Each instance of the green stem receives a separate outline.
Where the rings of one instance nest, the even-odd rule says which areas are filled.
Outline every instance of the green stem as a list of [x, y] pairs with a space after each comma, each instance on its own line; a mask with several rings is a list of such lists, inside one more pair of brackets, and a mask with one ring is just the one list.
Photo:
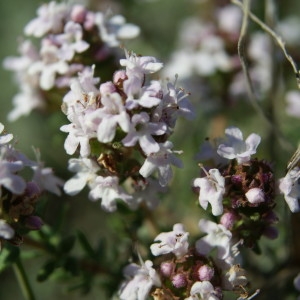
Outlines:
[[34, 297], [33, 291], [30, 285], [28, 278], [21, 261], [19, 257], [16, 262], [13, 265], [14, 272], [16, 276], [22, 292], [24, 299], [29, 300], [35, 300], [35, 295]]

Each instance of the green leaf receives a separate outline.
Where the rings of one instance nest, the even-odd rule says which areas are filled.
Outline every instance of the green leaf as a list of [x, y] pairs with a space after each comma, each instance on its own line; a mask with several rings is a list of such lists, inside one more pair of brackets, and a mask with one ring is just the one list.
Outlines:
[[89, 242], [87, 238], [84, 234], [84, 233], [79, 230], [78, 229], [77, 234], [78, 240], [80, 244], [80, 245], [87, 256], [91, 258], [96, 258], [96, 253]]
[[37, 281], [42, 282], [48, 279], [48, 277], [52, 274], [56, 267], [56, 261], [51, 259], [50, 261], [49, 259], [39, 271], [37, 275]]
[[75, 243], [76, 238], [74, 237], [76, 236], [69, 236], [63, 239], [62, 239], [58, 246], [58, 251], [61, 253], [65, 254], [71, 251]]
[[12, 264], [18, 259], [20, 252], [19, 247], [14, 246], [7, 243], [0, 253], [0, 272], [1, 272]]

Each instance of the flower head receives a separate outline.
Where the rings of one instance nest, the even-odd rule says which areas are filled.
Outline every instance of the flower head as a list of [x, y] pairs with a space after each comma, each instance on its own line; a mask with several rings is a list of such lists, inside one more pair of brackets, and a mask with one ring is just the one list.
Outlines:
[[153, 255], [157, 256], [160, 255], [166, 254], [171, 252], [175, 254], [177, 258], [179, 258], [183, 256], [187, 253], [189, 245], [188, 242], [188, 237], [189, 233], [185, 231], [183, 225], [181, 224], [175, 224], [173, 227], [173, 231], [161, 233], [156, 237], [154, 241], [156, 242], [160, 241], [160, 243], [156, 243], [152, 244], [150, 248]]
[[153, 263], [148, 260], [140, 266], [133, 263], [125, 267], [124, 274], [127, 279], [127, 281], [122, 284], [119, 294], [121, 300], [146, 300], [148, 297], [150, 291], [153, 286], [160, 286], [161, 282], [159, 277], [156, 271], [153, 267]]
[[284, 197], [289, 207], [292, 212], [298, 212], [300, 209], [299, 200], [298, 200], [300, 196], [300, 186], [299, 182], [300, 174], [300, 169], [299, 167], [295, 167], [287, 173], [285, 177], [280, 179], [279, 184], [279, 186], [280, 192], [284, 194]]
[[199, 201], [201, 206], [206, 210], [209, 202], [212, 207], [212, 214], [216, 216], [223, 214], [223, 206], [222, 202], [223, 198], [223, 194], [225, 193], [225, 179], [220, 173], [218, 169], [209, 169], [207, 176], [202, 178], [198, 178], [194, 180], [194, 186], [200, 188], [199, 197]]
[[243, 135], [240, 129], [236, 127], [230, 127], [225, 130], [225, 132], [227, 139], [224, 143], [220, 144], [217, 151], [219, 155], [225, 158], [230, 159], [237, 159], [238, 164], [244, 163], [249, 161], [252, 155], [256, 153], [256, 149], [259, 144], [261, 140], [260, 136], [254, 133], [250, 134], [244, 142], [243, 139]]
[[226, 229], [223, 225], [214, 223], [214, 222], [207, 220], [201, 219], [199, 222], [199, 226], [201, 230], [207, 233], [207, 235], [196, 242], [196, 246], [197, 252], [203, 255], [207, 255], [212, 249], [216, 247], [218, 251], [218, 258], [225, 260], [229, 258], [230, 254], [230, 243], [232, 235], [230, 231]]

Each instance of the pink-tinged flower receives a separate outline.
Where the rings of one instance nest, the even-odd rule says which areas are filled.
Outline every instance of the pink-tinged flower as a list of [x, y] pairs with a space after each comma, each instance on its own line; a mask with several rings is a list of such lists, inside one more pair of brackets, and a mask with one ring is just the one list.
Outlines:
[[82, 28], [79, 24], [72, 21], [68, 21], [65, 25], [64, 29], [64, 33], [57, 35], [53, 37], [54, 42], [60, 45], [60, 47], [58, 51], [58, 57], [62, 60], [70, 61], [74, 57], [75, 53], [81, 53], [85, 51], [89, 48], [89, 44], [86, 41], [82, 40], [83, 34]]
[[[24, 168], [24, 165], [22, 161], [11, 161], [1, 160], [1, 156], [0, 158], [0, 187], [2, 186], [9, 190], [10, 191], [15, 194], [22, 194], [24, 191], [26, 187], [26, 183], [24, 179], [18, 175], [16, 175], [16, 173]], [[0, 192], [1, 194], [1, 189]]]
[[145, 112], [140, 112], [142, 113], [133, 115], [131, 122], [131, 126], [129, 132], [126, 136], [122, 141], [123, 145], [127, 147], [133, 147], [138, 141], [144, 153], [148, 155], [152, 153], [159, 152], [160, 148], [159, 144], [155, 141], [152, 135], [163, 135], [166, 131], [166, 125], [163, 123], [154, 123], [150, 122], [150, 116]]
[[300, 186], [299, 182], [300, 174], [300, 169], [299, 167], [295, 167], [287, 173], [285, 177], [280, 179], [279, 184], [279, 188], [280, 192], [284, 194], [284, 197], [292, 213], [300, 211], [300, 207], [298, 199], [299, 199], [300, 195]]
[[120, 15], [115, 15], [110, 18], [105, 14], [101, 12], [94, 13], [94, 22], [96, 26], [98, 26], [99, 31], [101, 39], [110, 47], [115, 47], [119, 45], [121, 40], [131, 39], [136, 37], [139, 35], [140, 31], [139, 27], [133, 24], [127, 23], [124, 17]]
[[159, 149], [157, 152], [151, 153], [148, 155], [144, 163], [140, 169], [139, 172], [142, 176], [146, 178], [158, 169], [159, 178], [159, 182], [161, 186], [165, 186], [169, 183], [173, 176], [173, 172], [171, 166], [172, 165], [176, 166], [180, 168], [183, 167], [182, 161], [173, 154], [176, 153], [181, 153], [181, 151], [172, 151], [173, 144], [169, 140], [164, 143], [159, 145]]
[[68, 194], [73, 196], [79, 193], [87, 184], [91, 187], [95, 187], [95, 180], [97, 176], [97, 173], [100, 168], [98, 164], [94, 161], [88, 158], [82, 158], [76, 159], [74, 158], [69, 160], [69, 164], [68, 169], [72, 172], [76, 173], [76, 175], [67, 181], [64, 186], [64, 191]]
[[136, 73], [141, 75], [142, 74], [149, 74], [154, 73], [158, 71], [163, 67], [163, 63], [156, 61], [158, 60], [154, 57], [148, 56], [138, 56], [134, 53], [125, 51], [126, 59], [121, 59], [120, 61], [120, 65], [126, 67], [126, 73], [128, 74], [132, 74]]
[[132, 207], [135, 208], [142, 202], [146, 204], [148, 208], [152, 210], [156, 208], [160, 202], [161, 198], [158, 194], [165, 193], [166, 193], [167, 189], [166, 187], [161, 186], [157, 180], [152, 178], [147, 178], [145, 181], [145, 179], [134, 182], [132, 186], [133, 186], [135, 193], [134, 191], [133, 198], [134, 198]]
[[69, 65], [64, 61], [59, 59], [59, 49], [48, 40], [43, 40], [43, 44], [40, 52], [41, 56], [41, 60], [36, 61], [29, 67], [28, 72], [31, 75], [39, 74], [40, 78], [39, 81], [40, 87], [44, 90], [48, 90], [52, 88], [55, 84], [56, 74], [66, 74], [69, 69]]
[[243, 139], [243, 135], [240, 129], [236, 127], [230, 127], [225, 130], [225, 132], [227, 139], [224, 143], [220, 144], [217, 151], [219, 155], [225, 158], [230, 159], [236, 159], [239, 164], [247, 162], [251, 159], [251, 155], [256, 154], [256, 149], [259, 144], [261, 140], [260, 136], [254, 133], [250, 134], [244, 142]]
[[156, 271], [153, 267], [153, 263], [148, 260], [140, 266], [133, 263], [125, 267], [124, 272], [124, 276], [128, 279], [122, 285], [119, 292], [119, 296], [121, 300], [144, 300], [148, 299], [149, 293], [152, 287], [155, 286], [160, 287], [161, 283], [160, 279]]
[[5, 134], [1, 135], [3, 133], [4, 129], [4, 125], [1, 123], [0, 122], [0, 147], [8, 143], [13, 139], [13, 135], [11, 134]]
[[252, 204], [257, 204], [261, 203], [265, 201], [265, 195], [262, 189], [258, 188], [251, 188], [245, 195], [248, 201]]
[[157, 106], [161, 101], [162, 89], [161, 85], [159, 81], [151, 81], [150, 85], [143, 87], [137, 88], [134, 95], [129, 90], [127, 95], [128, 97], [126, 100], [126, 108], [130, 110], [137, 108], [139, 106], [147, 108], [152, 108], [150, 107]]
[[212, 214], [216, 216], [223, 214], [223, 206], [222, 202], [223, 200], [223, 196], [225, 192], [225, 179], [220, 173], [218, 169], [210, 169], [206, 177], [200, 178], [195, 179], [193, 185], [200, 188], [199, 195], [199, 202], [202, 208], [207, 209], [208, 203], [210, 203], [212, 207]]
[[121, 199], [130, 206], [132, 200], [132, 196], [124, 192], [124, 191], [119, 185], [119, 181], [118, 177], [112, 176], [103, 177], [98, 175], [95, 180], [94, 186], [91, 190], [89, 194], [89, 198], [94, 201], [101, 198], [101, 207], [108, 212], [112, 212], [116, 210], [116, 200]]
[[51, 3], [44, 4], [38, 8], [37, 13], [38, 17], [30, 21], [25, 27], [24, 31], [26, 35], [32, 35], [36, 37], [41, 37], [45, 34], [50, 32], [52, 33], [56, 33], [62, 30], [63, 26], [63, 22], [69, 10], [67, 4], [63, 3], [58, 3], [54, 1], [49, 2]]
[[185, 299], [186, 300], [219, 300], [221, 299], [217, 296], [217, 292], [214, 289], [213, 285], [208, 281], [196, 281], [191, 288], [190, 295], [191, 296]]
[[0, 237], [6, 239], [11, 239], [14, 235], [15, 233], [13, 228], [3, 220], [1, 218], [0, 221]]
[[174, 253], [178, 259], [182, 257], [187, 253], [189, 245], [188, 242], [188, 237], [189, 233], [185, 231], [183, 225], [179, 223], [173, 226], [173, 231], [160, 233], [155, 239], [154, 241], [157, 242], [161, 241], [159, 242], [161, 243], [155, 243], [151, 245], [150, 248], [153, 255], [156, 256], [163, 255], [169, 253]]
[[32, 180], [38, 185], [41, 190], [46, 190], [59, 196], [61, 195], [61, 192], [60, 187], [63, 186], [64, 182], [63, 180], [54, 175], [53, 169], [49, 168], [44, 168], [42, 164], [39, 163], [34, 166], [31, 167], [34, 171], [34, 175]]
[[199, 222], [199, 229], [208, 234], [196, 242], [196, 249], [199, 254], [203, 255], [207, 255], [213, 248], [217, 247], [217, 255], [219, 259], [225, 260], [230, 257], [230, 243], [232, 235], [230, 231], [226, 229], [223, 225], [215, 223], [209, 220], [201, 219]]

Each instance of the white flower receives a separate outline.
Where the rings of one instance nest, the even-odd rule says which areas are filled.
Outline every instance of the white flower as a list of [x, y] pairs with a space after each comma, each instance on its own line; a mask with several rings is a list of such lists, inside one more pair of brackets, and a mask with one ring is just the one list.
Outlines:
[[24, 31], [26, 35], [32, 35], [36, 37], [41, 37], [45, 34], [51, 31], [51, 32], [55, 33], [61, 30], [63, 26], [63, 21], [68, 11], [68, 6], [64, 3], [58, 3], [54, 1], [49, 2], [51, 3], [45, 4], [38, 8], [37, 13], [38, 17], [30, 21], [25, 27]]
[[95, 23], [98, 27], [101, 39], [110, 47], [115, 47], [120, 44], [120, 40], [125, 39], [130, 39], [134, 38], [139, 35], [140, 31], [139, 27], [133, 24], [125, 23], [125, 18], [120, 15], [115, 15], [109, 19], [108, 16], [100, 12], [96, 12], [94, 16], [95, 16]]
[[149, 155], [150, 153], [154, 153], [160, 150], [159, 144], [155, 141], [152, 135], [163, 135], [166, 131], [166, 125], [163, 123], [154, 123], [150, 122], [150, 116], [145, 112], [140, 112], [142, 113], [133, 115], [131, 122], [131, 126], [129, 132], [126, 136], [122, 141], [123, 145], [127, 147], [131, 147], [135, 145], [138, 140], [141, 147], [145, 154]]
[[159, 176], [159, 182], [161, 186], [166, 186], [172, 178], [173, 174], [172, 170], [171, 165], [174, 165], [181, 168], [183, 166], [182, 161], [172, 153], [182, 153], [179, 151], [172, 151], [171, 149], [173, 145], [169, 140], [164, 143], [159, 145], [159, 149], [157, 152], [151, 153], [148, 155], [144, 163], [140, 169], [139, 172], [142, 176], [146, 178], [151, 175], [154, 171], [158, 170]]
[[287, 106], [286, 111], [288, 115], [295, 117], [300, 117], [300, 92], [297, 90], [293, 90], [295, 91], [291, 91], [287, 92], [286, 97]]
[[162, 187], [156, 179], [151, 178], [147, 178], [147, 180], [144, 179], [135, 181], [133, 183], [133, 187], [135, 191], [133, 195], [135, 206], [133, 203], [133, 208], [137, 207], [139, 203], [144, 202], [147, 206], [148, 208], [152, 210], [156, 208], [161, 200], [159, 194], [162, 193], [166, 193], [167, 189], [166, 187]]
[[203, 231], [207, 233], [207, 235], [196, 242], [196, 249], [199, 254], [203, 255], [207, 255], [212, 249], [216, 247], [218, 251], [217, 255], [219, 259], [225, 260], [229, 258], [230, 254], [230, 243], [232, 235], [230, 231], [226, 229], [223, 225], [215, 223], [209, 220], [201, 219], [199, 222], [199, 228]]
[[[13, 135], [11, 134], [6, 134], [4, 135], [0, 135], [0, 147], [8, 143], [13, 139]], [[4, 126], [1, 122], [0, 124], [0, 134], [3, 133], [4, 129]]]
[[201, 281], [203, 282], [198, 281], [196, 282], [195, 282], [191, 288], [190, 295], [191, 296], [185, 299], [186, 300], [218, 300], [221, 298], [217, 297], [217, 296], [213, 286], [209, 281]]
[[14, 235], [14, 229], [8, 224], [4, 221], [5, 220], [0, 219], [0, 237], [1, 237], [5, 239], [11, 239]]
[[95, 180], [95, 184], [93, 188], [89, 194], [89, 198], [94, 201], [101, 198], [101, 205], [103, 209], [107, 211], [112, 212], [116, 210], [116, 200], [121, 199], [129, 205], [131, 204], [132, 197], [123, 191], [123, 190], [119, 185], [119, 181], [118, 177], [112, 176], [103, 177], [98, 175]]
[[185, 231], [183, 225], [179, 223], [173, 226], [173, 231], [160, 233], [155, 239], [154, 241], [156, 242], [160, 241], [160, 243], [155, 243], [150, 246], [151, 251], [154, 256], [162, 255], [164, 254], [171, 253], [171, 252], [175, 254], [177, 258], [181, 258], [182, 257], [187, 253], [189, 245], [188, 242], [188, 237], [189, 233]]
[[101, 142], [106, 143], [110, 142], [114, 139], [117, 126], [118, 124], [124, 132], [129, 132], [130, 126], [130, 119], [128, 115], [122, 102], [121, 96], [117, 93], [108, 94], [102, 95], [101, 100], [103, 107], [100, 108], [91, 113], [87, 118], [91, 122], [93, 122], [93, 119], [100, 123], [99, 124], [97, 130], [97, 139]]
[[284, 194], [284, 197], [292, 213], [300, 211], [299, 199], [300, 197], [300, 186], [299, 182], [300, 174], [300, 169], [299, 167], [295, 167], [287, 173], [285, 177], [280, 179], [279, 184], [279, 188], [280, 192]]
[[229, 270], [225, 273], [226, 280], [224, 283], [225, 287], [230, 290], [234, 290], [235, 287], [245, 286], [248, 282], [248, 279], [247, 279], [245, 270], [240, 267], [240, 265], [232, 265]]
[[16, 174], [19, 171], [23, 169], [24, 165], [22, 161], [12, 161], [0, 160], [0, 187], [3, 186], [10, 191], [15, 194], [22, 194], [24, 191], [26, 187], [26, 183], [24, 179]]
[[97, 163], [92, 160], [88, 158], [82, 158], [76, 159], [74, 158], [69, 160], [69, 164], [68, 169], [73, 172], [77, 174], [76, 175], [67, 181], [64, 186], [64, 191], [68, 194], [73, 196], [74, 195], [78, 194], [85, 186], [87, 183], [90, 187], [94, 187], [95, 180], [97, 176], [97, 172], [100, 168]]
[[126, 73], [133, 74], [141, 75], [144, 74], [149, 74], [154, 73], [160, 70], [163, 66], [163, 64], [157, 61], [158, 60], [154, 57], [146, 56], [137, 56], [134, 52], [128, 53], [125, 49], [126, 59], [121, 59], [120, 61], [120, 65], [126, 67]]
[[74, 57], [75, 53], [81, 53], [88, 49], [89, 45], [86, 41], [82, 40], [83, 32], [82, 33], [82, 28], [79, 24], [72, 21], [68, 21], [65, 25], [64, 29], [64, 33], [54, 36], [54, 41], [61, 45], [61, 46], [58, 51], [58, 57], [63, 60], [69, 61]]
[[58, 48], [54, 45], [49, 43], [45, 39], [40, 52], [41, 54], [42, 60], [33, 63], [28, 70], [28, 73], [32, 75], [36, 74], [40, 74], [40, 87], [45, 90], [51, 89], [55, 84], [56, 74], [66, 74], [69, 69], [68, 64], [64, 61], [60, 60], [58, 56]]
[[63, 186], [64, 182], [59, 177], [55, 176], [53, 170], [50, 168], [44, 168], [42, 164], [38, 164], [31, 167], [34, 171], [33, 181], [38, 185], [41, 190], [46, 190], [59, 196], [61, 195], [60, 186]]
[[148, 299], [149, 293], [153, 285], [158, 287], [162, 285], [159, 277], [157, 273], [153, 267], [152, 269], [153, 263], [148, 260], [140, 266], [133, 263], [125, 267], [124, 271], [124, 275], [127, 277], [127, 281], [123, 283], [120, 289], [119, 294], [121, 300], [144, 300]]
[[193, 185], [200, 188], [199, 197], [199, 202], [202, 208], [206, 210], [209, 202], [212, 207], [212, 214], [215, 216], [221, 215], [223, 212], [223, 206], [222, 202], [223, 200], [223, 196], [225, 192], [225, 179], [220, 173], [218, 169], [210, 169], [208, 172], [207, 177], [199, 178], [195, 179]]
[[220, 144], [217, 151], [219, 155], [225, 158], [230, 159], [237, 159], [238, 164], [244, 163], [250, 161], [251, 155], [256, 153], [256, 149], [259, 144], [261, 140], [260, 136], [254, 133], [250, 134], [247, 139], [243, 142], [243, 135], [240, 129], [236, 127], [230, 127], [225, 130], [226, 137], [227, 135], [227, 139], [224, 144]]

